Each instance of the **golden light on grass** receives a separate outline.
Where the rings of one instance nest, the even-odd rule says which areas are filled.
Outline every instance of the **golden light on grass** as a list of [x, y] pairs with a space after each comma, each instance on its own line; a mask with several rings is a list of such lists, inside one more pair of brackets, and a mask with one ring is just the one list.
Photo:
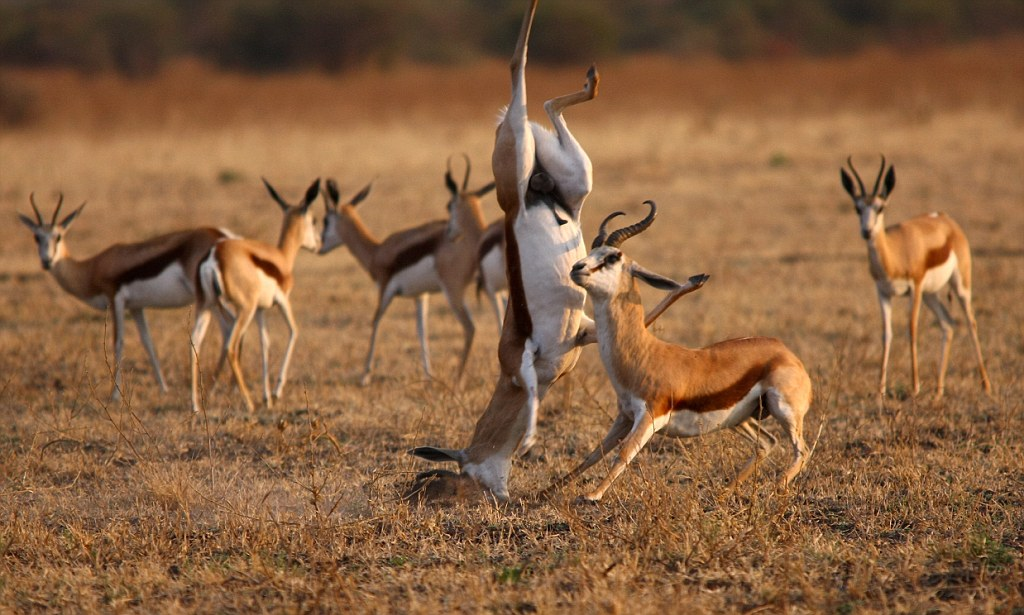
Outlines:
[[[874, 50], [851, 59], [726, 63], [656, 59], [603, 66], [602, 99], [567, 118], [595, 163], [595, 188], [583, 215], [589, 237], [604, 214], [656, 199], [660, 218], [630, 252], [651, 269], [679, 279], [703, 271], [713, 276], [702, 292], [683, 299], [656, 323], [659, 337], [694, 346], [749, 333], [781, 337], [807, 365], [817, 391], [805, 430], [815, 453], [789, 492], [775, 492], [772, 480], [785, 457], [779, 449], [738, 493], [727, 491], [728, 471], [749, 455], [741, 438], [722, 433], [683, 443], [655, 438], [599, 507], [573, 504], [586, 485], [571, 486], [547, 503], [526, 498], [507, 507], [423, 508], [401, 502], [402, 492], [427, 465], [404, 454], [412, 445], [466, 442], [496, 375], [496, 336], [486, 304], [474, 307], [478, 335], [462, 389], [421, 381], [411, 304], [395, 303], [382, 326], [375, 383], [357, 387], [375, 297], [372, 283], [343, 249], [322, 258], [302, 253], [292, 300], [300, 331], [288, 389], [279, 409], [246, 417], [225, 376], [209, 394], [209, 413], [193, 426], [188, 411], [187, 345], [190, 311], [153, 312], [150, 326], [172, 390], [159, 396], [135, 333], [126, 342], [126, 402], [108, 404], [109, 321], [64, 294], [39, 266], [33, 243], [13, 213], [28, 211], [29, 192], [90, 202], [67, 239], [78, 254], [187, 225], [214, 224], [274, 242], [280, 216], [257, 179], [265, 174], [284, 192], [298, 192], [314, 177], [336, 176], [344, 193], [380, 176], [361, 212], [378, 235], [445, 214], [444, 160], [455, 152], [486, 161], [508, 80], [502, 62], [450, 70], [404, 67], [384, 75], [240, 77], [185, 64], [150, 82], [38, 72], [8, 75], [37, 90], [40, 124], [0, 132], [0, 201], [9, 221], [0, 232], [0, 553], [0, 604], [14, 611], [142, 611], [545, 612], [748, 612], [1000, 611], [1024, 603], [1024, 315], [1020, 306], [1024, 284], [1024, 50], [1019, 40], [911, 55]], [[900, 184], [889, 207], [892, 221], [941, 207], [962, 223], [975, 253], [975, 310], [996, 395], [981, 395], [963, 322], [955, 337], [945, 400], [931, 403], [940, 335], [926, 314], [921, 335], [923, 397], [908, 399], [909, 361], [905, 338], [895, 338], [889, 378], [896, 395], [879, 408], [874, 401], [881, 327], [857, 220], [839, 183], [838, 169], [847, 155], [872, 157], [882, 150], [899, 169]], [[616, 409], [602, 366], [592, 348], [541, 407], [537, 456], [514, 466], [511, 492], [527, 497], [576, 464], [603, 433]], [[438, 374], [454, 370], [461, 337], [457, 323], [435, 299], [430, 342]], [[531, 68], [533, 104], [577, 81], [580, 72]], [[246, 374], [259, 374], [255, 337], [246, 346]], [[500, 215], [489, 196], [486, 218]], [[907, 313], [896, 308], [897, 331]]]

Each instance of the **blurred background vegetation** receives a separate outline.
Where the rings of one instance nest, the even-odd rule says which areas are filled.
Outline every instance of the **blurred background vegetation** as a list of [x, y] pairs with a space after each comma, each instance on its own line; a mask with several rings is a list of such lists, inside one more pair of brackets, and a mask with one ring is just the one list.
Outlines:
[[[386, 67], [402, 60], [438, 63], [460, 63], [487, 56], [506, 57], [513, 43], [524, 4], [524, 0], [0, 0], [0, 66], [69, 66], [86, 72], [115, 71], [134, 78], [153, 74], [171, 57], [186, 55], [202, 58], [220, 67], [260, 72], [310, 68], [333, 72], [366, 65]], [[758, 56], [842, 54], [870, 44], [889, 44], [909, 49], [1024, 31], [1024, 0], [546, 0], [541, 4], [530, 60], [549, 63], [577, 62], [630, 53], [713, 54], [729, 59]]]

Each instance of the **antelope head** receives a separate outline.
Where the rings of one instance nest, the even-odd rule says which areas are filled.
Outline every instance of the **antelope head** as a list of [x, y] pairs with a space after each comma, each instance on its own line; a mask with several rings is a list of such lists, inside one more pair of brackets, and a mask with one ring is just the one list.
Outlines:
[[480, 208], [480, 199], [496, 187], [493, 181], [476, 190], [469, 190], [468, 185], [471, 169], [470, 158], [465, 154], [461, 154], [466, 164], [465, 174], [461, 186], [456, 183], [453, 177], [450, 156], [447, 161], [445, 179], [445, 184], [449, 194], [449, 199], [446, 206], [449, 218], [446, 234], [449, 240], [453, 240], [462, 234], [467, 225], [476, 224], [482, 228], [484, 225]]
[[347, 203], [340, 205], [340, 193], [336, 181], [331, 177], [325, 183], [321, 191], [324, 200], [325, 214], [319, 254], [323, 255], [334, 249], [344, 245], [344, 239], [340, 230], [340, 218], [343, 212], [348, 209], [353, 211], [367, 197], [371, 190], [373, 182], [372, 181], [350, 199]]
[[45, 223], [39, 210], [34, 200], [34, 193], [30, 194], [30, 201], [35, 217], [34, 221], [30, 218], [22, 214], [18, 214], [20, 220], [32, 231], [37, 244], [41, 263], [44, 270], [48, 270], [68, 253], [63, 239], [66, 232], [85, 206], [85, 201], [75, 210], [58, 223], [57, 220], [65, 197], [61, 191], [58, 203], [49, 223]]
[[286, 233], [297, 224], [301, 230], [299, 234], [301, 247], [316, 253], [320, 248], [320, 236], [316, 233], [315, 218], [312, 214], [310, 206], [317, 196], [320, 188], [320, 179], [318, 178], [309, 186], [302, 200], [297, 205], [292, 205], [280, 197], [276, 191], [265, 178], [261, 178], [270, 195], [282, 209], [285, 215], [285, 222], [282, 233]]
[[[890, 166], [886, 173], [886, 162], [884, 154], [881, 158], [881, 165], [875, 181], [872, 193], [868, 195], [862, 180], [852, 163], [852, 157], [848, 157], [847, 164], [853, 176], [844, 168], [841, 168], [841, 181], [846, 191], [852, 198], [861, 223], [861, 234], [864, 239], [868, 239], [884, 228], [883, 213], [896, 181], [894, 167]], [[856, 178], [856, 188], [853, 182]], [[883, 183], [883, 173], [885, 177]]]

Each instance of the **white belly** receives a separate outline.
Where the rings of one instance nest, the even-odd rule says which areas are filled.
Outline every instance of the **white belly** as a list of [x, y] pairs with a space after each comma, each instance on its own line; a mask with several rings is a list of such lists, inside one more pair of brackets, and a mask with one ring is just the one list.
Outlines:
[[395, 273], [388, 282], [385, 292], [386, 296], [414, 297], [426, 293], [437, 293], [441, 291], [440, 280], [437, 273], [434, 256], [430, 255], [421, 259], [412, 265]]
[[941, 290], [948, 282], [952, 276], [958, 265], [958, 260], [955, 252], [951, 250], [948, 259], [942, 264], [927, 271], [922, 281], [923, 293], [935, 293]]
[[480, 264], [481, 271], [484, 281], [484, 285], [489, 291], [494, 292], [508, 288], [504, 255], [501, 244], [497, 244], [493, 249], [486, 253]]
[[518, 246], [524, 288], [533, 328], [531, 337], [537, 345], [541, 354], [553, 352], [560, 354], [565, 350], [557, 348], [563, 343], [574, 338], [578, 332], [586, 295], [584, 290], [573, 283], [568, 275], [572, 266], [586, 255], [579, 227], [570, 219], [564, 224], [558, 225], [552, 209], [543, 205], [521, 210], [515, 222], [514, 230]]
[[750, 416], [764, 391], [760, 384], [756, 384], [743, 399], [733, 406], [725, 409], [697, 413], [683, 409], [675, 411], [655, 422], [655, 429], [666, 435], [674, 437], [695, 437], [737, 425]]
[[159, 308], [170, 308], [181, 307], [193, 303], [195, 299], [193, 285], [179, 263], [175, 262], [153, 278], [141, 279], [122, 286], [117, 294], [124, 299], [126, 308], [131, 309], [154, 307]]

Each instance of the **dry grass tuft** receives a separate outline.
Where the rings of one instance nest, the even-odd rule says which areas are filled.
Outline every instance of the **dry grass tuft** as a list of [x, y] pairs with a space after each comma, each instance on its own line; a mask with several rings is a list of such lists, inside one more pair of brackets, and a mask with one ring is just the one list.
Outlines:
[[[658, 320], [659, 336], [693, 346], [751, 333], [779, 336], [805, 361], [817, 389], [807, 428], [814, 455], [791, 489], [777, 492], [771, 481], [784, 457], [777, 451], [738, 493], [725, 487], [732, 471], [749, 455], [741, 438], [722, 433], [687, 442], [655, 439], [597, 507], [573, 502], [585, 485], [570, 486], [544, 502], [530, 496], [578, 462], [606, 431], [615, 404], [596, 353], [587, 350], [574, 373], [554, 388], [541, 409], [538, 456], [515, 466], [511, 491], [524, 497], [503, 508], [475, 502], [437, 509], [402, 500], [403, 492], [427, 466], [404, 453], [418, 444], [460, 445], [466, 441], [494, 382], [496, 337], [486, 305], [477, 307], [478, 338], [462, 389], [420, 381], [412, 305], [395, 303], [382, 327], [375, 382], [357, 386], [374, 297], [372, 283], [343, 250], [326, 257], [300, 255], [293, 301], [300, 328], [290, 387], [278, 410], [247, 416], [226, 378], [209, 392], [209, 413], [193, 424], [188, 413], [187, 310], [152, 314], [151, 326], [172, 390], [159, 396], [137, 337], [127, 338], [125, 401], [109, 404], [109, 322], [65, 295], [40, 268], [28, 233], [12, 220], [32, 192], [91, 202], [68, 239], [79, 254], [173, 228], [210, 223], [273, 242], [280, 217], [257, 180], [264, 174], [283, 190], [298, 190], [316, 176], [336, 176], [344, 189], [380, 175], [363, 214], [380, 235], [444, 213], [444, 159], [465, 150], [480, 172], [489, 159], [494, 117], [507, 88], [503, 66], [482, 65], [453, 72], [408, 67], [386, 75], [239, 77], [184, 64], [151, 82], [47, 73], [7, 75], [36, 92], [39, 124], [0, 133], [0, 200], [10, 223], [0, 228], [0, 404], [7, 426], [0, 434], [0, 604], [12, 611], [110, 611], [577, 612], [821, 612], [1017, 612], [1024, 603], [1024, 332], [1020, 293], [1024, 285], [1024, 105], [1020, 41], [908, 56], [877, 50], [854, 59], [736, 64], [661, 61], [605, 66], [602, 99], [568, 119], [594, 160], [596, 185], [585, 215], [588, 234], [606, 213], [656, 199], [662, 216], [630, 253], [649, 268], [679, 278], [707, 271], [712, 281]], [[963, 326], [955, 342], [945, 399], [932, 403], [940, 335], [929, 325], [922, 332], [923, 397], [910, 399], [907, 342], [897, 337], [890, 376], [896, 395], [879, 408], [873, 395], [879, 358], [879, 316], [854, 218], [836, 173], [847, 154], [868, 158], [881, 150], [900, 170], [890, 218], [941, 208], [960, 220], [975, 247], [975, 310], [996, 394], [983, 397]], [[438, 373], [455, 366], [460, 337], [455, 320], [438, 308], [430, 339]], [[533, 104], [575, 85], [582, 71], [534, 71]], [[248, 350], [246, 370], [258, 374], [257, 353]], [[271, 320], [278, 351], [284, 328]]]

